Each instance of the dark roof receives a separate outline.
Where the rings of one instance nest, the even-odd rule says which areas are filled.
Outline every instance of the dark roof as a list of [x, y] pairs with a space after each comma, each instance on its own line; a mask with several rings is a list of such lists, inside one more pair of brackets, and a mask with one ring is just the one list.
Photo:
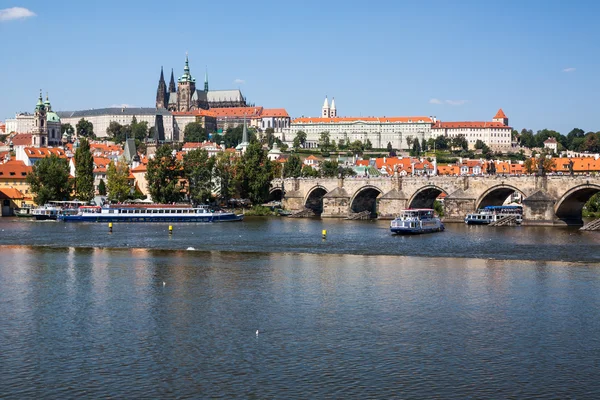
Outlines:
[[125, 115], [129, 116], [138, 115], [170, 115], [171, 113], [164, 109], [134, 107], [128, 108], [120, 108], [115, 107], [111, 108], [107, 108], [73, 111], [59, 111], [55, 113], [61, 118], [80, 118], [96, 116], [111, 115]]

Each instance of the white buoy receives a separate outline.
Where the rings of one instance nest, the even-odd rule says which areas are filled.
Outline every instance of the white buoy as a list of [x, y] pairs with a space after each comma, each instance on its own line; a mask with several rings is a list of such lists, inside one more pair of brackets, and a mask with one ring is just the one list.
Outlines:
[[166, 284], [167, 283], [163, 281], [163, 288]]
[[260, 335], [259, 334], [259, 330], [256, 330], [256, 336]]

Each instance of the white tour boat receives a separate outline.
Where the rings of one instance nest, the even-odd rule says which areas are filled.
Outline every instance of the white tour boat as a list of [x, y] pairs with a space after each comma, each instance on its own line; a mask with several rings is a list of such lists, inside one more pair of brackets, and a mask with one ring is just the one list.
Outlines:
[[444, 231], [445, 228], [439, 217], [435, 215], [435, 211], [432, 209], [405, 209], [391, 222], [390, 229], [392, 233], [403, 234], [419, 234]]
[[516, 216], [515, 221], [516, 224], [521, 224], [523, 211], [522, 206], [487, 206], [474, 213], [468, 214], [465, 218], [465, 223], [471, 225], [487, 225], [508, 216]]

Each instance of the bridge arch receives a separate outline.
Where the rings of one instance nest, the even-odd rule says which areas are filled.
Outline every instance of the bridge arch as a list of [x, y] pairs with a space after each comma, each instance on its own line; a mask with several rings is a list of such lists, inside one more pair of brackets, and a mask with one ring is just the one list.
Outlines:
[[272, 187], [269, 191], [268, 201], [282, 201], [284, 196], [283, 189], [282, 187], [276, 186], [278, 187]]
[[382, 190], [375, 186], [371, 185], [366, 185], [357, 190], [354, 194], [350, 200], [349, 207], [349, 212], [353, 213], [357, 213], [367, 211], [371, 211], [371, 217], [376, 217], [377, 213], [377, 198], [383, 194]]
[[448, 195], [447, 191], [440, 187], [432, 184], [419, 188], [411, 197], [408, 202], [408, 208], [434, 208], [434, 203], [438, 196], [443, 193]]
[[316, 215], [322, 214], [323, 210], [323, 197], [328, 191], [324, 186], [320, 185], [316, 185], [308, 190], [303, 202], [305, 208], [311, 209]]
[[526, 197], [523, 191], [514, 186], [502, 183], [491, 187], [486, 190], [477, 200], [475, 205], [477, 209], [483, 208], [487, 206], [499, 206], [503, 204], [510, 195], [516, 192], [520, 194], [523, 198]]
[[569, 190], [559, 199], [555, 205], [554, 210], [556, 217], [569, 225], [583, 225], [582, 214], [583, 206], [592, 196], [600, 191], [600, 185], [587, 183], [574, 187]]

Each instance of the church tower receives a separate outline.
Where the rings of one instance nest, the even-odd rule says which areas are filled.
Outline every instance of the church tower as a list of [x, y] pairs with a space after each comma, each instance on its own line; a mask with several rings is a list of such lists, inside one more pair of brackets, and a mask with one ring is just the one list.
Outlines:
[[335, 98], [332, 98], [332, 100], [330, 108], [330, 118], [336, 118], [337, 116], [337, 112], [335, 102]]
[[42, 93], [40, 89], [40, 95], [35, 109], [34, 116], [35, 125], [34, 129], [32, 133], [32, 143], [33, 147], [46, 147], [48, 142], [47, 141], [48, 137], [47, 124], [46, 107], [43, 102], [42, 97]]
[[207, 68], [205, 72], [204, 90], [207, 94], [209, 90], [208, 77]]
[[330, 109], [327, 96], [326, 96], [322, 109], [322, 118], [329, 118], [330, 116]]
[[190, 111], [192, 107], [192, 98], [196, 91], [195, 83], [195, 79], [191, 76], [189, 68], [189, 61], [186, 53], [186, 59], [184, 69], [184, 74], [178, 79], [177, 102], [177, 111], [184, 112]]
[[168, 91], [170, 93], [176, 93], [176, 87], [174, 77], [174, 73], [172, 68], [171, 75]]
[[164, 78], [163, 69], [161, 66], [161, 70], [159, 82], [157, 90], [156, 103], [156, 108], [159, 109], [166, 109], [168, 105], [168, 100], [167, 89], [166, 84]]

